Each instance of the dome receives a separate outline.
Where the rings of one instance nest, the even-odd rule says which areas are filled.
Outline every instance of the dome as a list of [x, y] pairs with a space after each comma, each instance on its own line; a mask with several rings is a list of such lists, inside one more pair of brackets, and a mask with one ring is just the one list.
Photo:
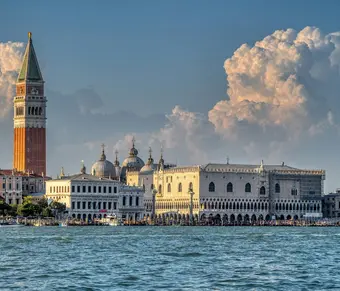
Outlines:
[[154, 161], [151, 154], [152, 152], [151, 147], [149, 150], [149, 158], [146, 164], [146, 165], [143, 166], [140, 171], [141, 174], [152, 174], [153, 172], [156, 168], [154, 164]]
[[125, 178], [127, 169], [136, 170], [136, 171], [140, 171], [145, 164], [144, 163], [142, 159], [137, 156], [138, 154], [138, 150], [135, 148], [134, 143], [134, 139], [133, 141], [133, 145], [129, 152], [129, 156], [124, 160], [121, 166], [121, 176], [124, 181]]
[[114, 165], [110, 162], [111, 161], [106, 160], [106, 156], [103, 148], [101, 156], [99, 160], [92, 165], [91, 173], [95, 176], [105, 178], [112, 178], [116, 177], [116, 173]]

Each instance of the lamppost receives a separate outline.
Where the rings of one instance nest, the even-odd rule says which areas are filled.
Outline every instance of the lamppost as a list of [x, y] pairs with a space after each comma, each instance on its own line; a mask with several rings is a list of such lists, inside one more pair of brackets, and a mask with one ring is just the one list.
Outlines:
[[194, 194], [195, 194], [191, 188], [189, 188], [188, 192], [190, 196], [190, 203], [189, 207], [190, 215], [189, 220], [190, 218], [189, 225], [193, 225], [193, 198]]
[[153, 189], [152, 194], [152, 219], [154, 224], [155, 220], [155, 212], [156, 202], [156, 198], [157, 190], [155, 189]]

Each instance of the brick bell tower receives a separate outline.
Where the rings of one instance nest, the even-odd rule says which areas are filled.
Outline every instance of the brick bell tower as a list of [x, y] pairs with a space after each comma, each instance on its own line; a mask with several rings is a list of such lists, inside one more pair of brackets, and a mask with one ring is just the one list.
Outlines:
[[40, 175], [46, 175], [46, 104], [47, 100], [44, 94], [44, 83], [33, 45], [32, 39], [32, 35], [29, 31], [28, 36], [28, 43], [25, 52], [21, 68], [16, 85], [16, 95], [14, 98], [14, 147], [13, 168], [19, 171], [25, 171], [33, 172]]

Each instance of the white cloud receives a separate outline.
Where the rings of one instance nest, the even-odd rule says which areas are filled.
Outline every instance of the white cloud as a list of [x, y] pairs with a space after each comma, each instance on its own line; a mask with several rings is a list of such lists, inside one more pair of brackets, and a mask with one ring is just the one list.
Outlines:
[[18, 72], [20, 68], [21, 61], [23, 52], [24, 44], [19, 42], [13, 42], [1, 43], [0, 41], [0, 118], [5, 117], [12, 108], [13, 103], [12, 102], [13, 98], [15, 95], [15, 85]]
[[[227, 75], [229, 100], [223, 100], [217, 103], [209, 113], [209, 119], [215, 126], [218, 133], [225, 135], [238, 135], [240, 127], [245, 125], [250, 128], [257, 127], [264, 132], [270, 128], [283, 129], [284, 134], [291, 137], [311, 128], [310, 133], [314, 135], [319, 127], [327, 121], [330, 108], [334, 102], [339, 103], [338, 96], [340, 91], [339, 72], [340, 55], [339, 50], [340, 45], [339, 36], [335, 34], [324, 35], [318, 28], [307, 27], [300, 32], [290, 29], [283, 31], [277, 31], [251, 46], [245, 44], [235, 51], [232, 57], [226, 60], [224, 66]], [[334, 120], [332, 116], [332, 122], [327, 125], [334, 125]]]

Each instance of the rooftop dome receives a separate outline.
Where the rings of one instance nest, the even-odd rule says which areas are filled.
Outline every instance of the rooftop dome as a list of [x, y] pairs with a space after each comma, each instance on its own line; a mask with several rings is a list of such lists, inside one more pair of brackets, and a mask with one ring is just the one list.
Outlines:
[[133, 142], [132, 147], [129, 152], [129, 156], [124, 160], [121, 167], [122, 167], [121, 172], [121, 176], [124, 178], [126, 174], [126, 170], [128, 169], [133, 170], [140, 171], [143, 166], [145, 165], [142, 159], [137, 156], [138, 155], [138, 151], [135, 147], [134, 140], [133, 138]]
[[91, 173], [95, 176], [105, 178], [112, 178], [116, 177], [115, 167], [114, 166], [110, 161], [106, 160], [106, 157], [104, 149], [104, 145], [102, 145], [102, 153], [99, 160], [92, 165]]
[[141, 174], [150, 174], [154, 172], [152, 171], [154, 171], [156, 167], [155, 167], [153, 158], [152, 157], [152, 151], [150, 147], [149, 150], [149, 158], [146, 164], [146, 165], [143, 166], [140, 171]]

